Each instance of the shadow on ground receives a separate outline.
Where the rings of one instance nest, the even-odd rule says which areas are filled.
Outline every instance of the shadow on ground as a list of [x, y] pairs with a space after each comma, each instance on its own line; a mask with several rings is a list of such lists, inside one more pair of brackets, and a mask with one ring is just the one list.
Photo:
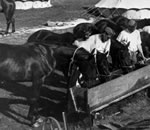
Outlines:
[[[31, 83], [26, 82], [17, 84], [13, 82], [9, 82], [1, 81], [0, 88], [0, 119], [3, 119], [1, 118], [6, 117], [17, 122], [21, 124], [28, 125], [30, 124], [30, 122], [27, 118], [28, 108], [29, 110], [29, 104], [28, 100], [31, 96], [32, 97]], [[41, 90], [41, 98], [39, 102], [40, 102], [40, 111], [41, 115], [46, 116], [53, 116], [57, 119], [62, 121], [62, 111], [64, 111], [65, 107], [64, 103], [66, 99], [66, 85], [64, 77], [59, 75], [53, 74], [51, 76], [46, 79], [46, 84], [44, 84]]]

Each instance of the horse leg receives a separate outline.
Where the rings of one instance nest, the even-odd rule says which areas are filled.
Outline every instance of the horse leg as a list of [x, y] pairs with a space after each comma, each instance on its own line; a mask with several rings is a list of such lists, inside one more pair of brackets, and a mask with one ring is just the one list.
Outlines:
[[13, 17], [11, 21], [12, 25], [12, 33], [16, 32], [15, 31], [15, 19]]
[[11, 9], [10, 11], [9, 9], [7, 13], [7, 9], [4, 13], [6, 18], [7, 24], [6, 22], [7, 26], [6, 29], [5, 34], [8, 34], [9, 30], [10, 24], [12, 24], [12, 32], [15, 32], [15, 20], [13, 16], [14, 14], [14, 9]]
[[12, 24], [12, 33], [15, 32], [15, 19], [14, 18], [8, 19], [10, 18], [6, 18], [7, 24], [7, 25], [6, 29], [5, 34], [8, 34], [9, 30], [10, 24]]
[[40, 97], [40, 89], [42, 85], [43, 81], [43, 80], [39, 78], [35, 78], [33, 81], [32, 90], [33, 94], [30, 101], [30, 106], [29, 110], [28, 117], [31, 121], [32, 124], [35, 123], [36, 120], [39, 115], [38, 114], [38, 108], [39, 106], [38, 101]]
[[7, 22], [7, 26], [5, 32], [5, 34], [8, 34], [11, 21], [7, 19], [6, 18]]

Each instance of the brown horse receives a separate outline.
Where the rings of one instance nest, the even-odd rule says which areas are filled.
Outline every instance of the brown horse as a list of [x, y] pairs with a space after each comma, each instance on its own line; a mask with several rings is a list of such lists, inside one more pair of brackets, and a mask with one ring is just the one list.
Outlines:
[[12, 24], [12, 32], [15, 32], [15, 20], [13, 16], [14, 16], [16, 5], [15, 6], [15, 1], [13, 0], [0, 0], [0, 12], [3, 12], [5, 16], [7, 22], [7, 26], [5, 32], [5, 34], [7, 34], [9, 30], [10, 24]]

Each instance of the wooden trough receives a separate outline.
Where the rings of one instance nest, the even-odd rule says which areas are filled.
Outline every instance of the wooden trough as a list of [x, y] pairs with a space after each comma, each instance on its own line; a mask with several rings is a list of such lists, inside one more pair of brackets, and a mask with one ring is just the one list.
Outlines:
[[100, 85], [93, 87], [95, 88], [88, 89], [87, 95], [88, 99], [88, 104], [90, 108], [90, 111], [91, 113], [96, 112], [108, 106], [113, 103], [117, 102], [142, 90], [149, 87], [150, 85], [150, 65], [146, 65], [148, 66], [142, 67], [142, 68], [129, 73], [118, 78], [112, 80]]

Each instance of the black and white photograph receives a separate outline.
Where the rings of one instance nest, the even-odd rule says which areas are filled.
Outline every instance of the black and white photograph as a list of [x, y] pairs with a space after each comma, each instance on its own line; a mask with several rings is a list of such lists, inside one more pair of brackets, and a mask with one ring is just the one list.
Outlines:
[[0, 130], [150, 130], [150, 0], [0, 0]]

